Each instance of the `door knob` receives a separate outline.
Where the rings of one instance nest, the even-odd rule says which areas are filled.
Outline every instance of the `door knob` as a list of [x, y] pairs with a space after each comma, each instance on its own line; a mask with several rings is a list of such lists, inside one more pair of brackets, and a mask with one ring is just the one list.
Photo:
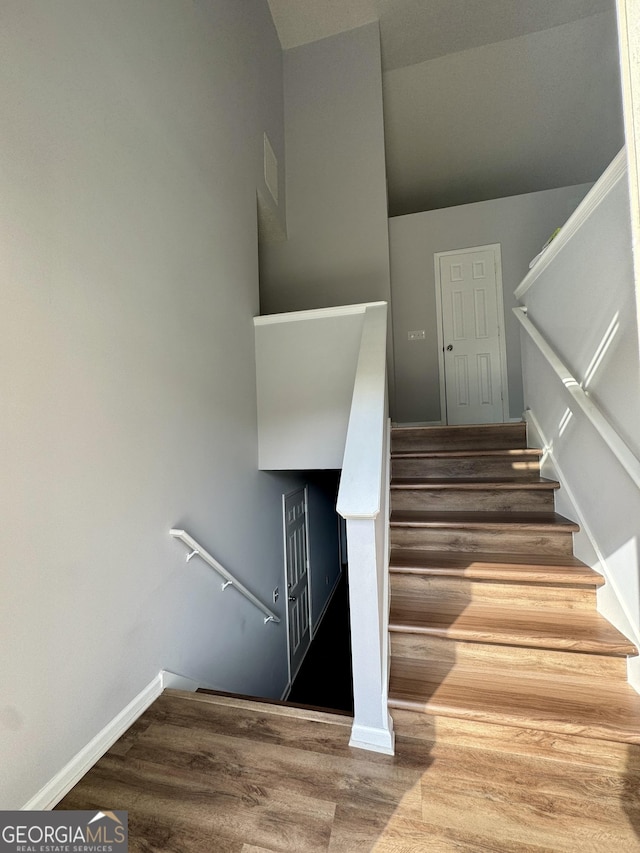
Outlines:
[[453, 346], [450, 344], [446, 347], [447, 351], [451, 351], [453, 350]]
[[297, 600], [297, 597], [295, 596], [289, 595], [288, 598], [289, 601], [292, 602]]

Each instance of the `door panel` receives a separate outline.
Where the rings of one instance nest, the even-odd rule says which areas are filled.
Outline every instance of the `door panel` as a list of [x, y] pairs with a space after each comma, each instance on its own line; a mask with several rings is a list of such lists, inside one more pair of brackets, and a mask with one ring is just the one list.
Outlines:
[[307, 505], [306, 488], [284, 497], [285, 550], [287, 590], [287, 609], [291, 681], [294, 678], [310, 643], [310, 612], [308, 543], [307, 538]]
[[503, 421], [501, 344], [495, 255], [492, 248], [439, 256], [439, 286], [441, 295], [446, 407], [447, 424], [491, 423]]

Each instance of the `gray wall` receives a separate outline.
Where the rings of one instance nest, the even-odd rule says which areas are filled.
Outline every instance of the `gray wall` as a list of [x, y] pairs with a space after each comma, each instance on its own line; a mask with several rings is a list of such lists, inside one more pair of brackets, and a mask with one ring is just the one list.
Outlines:
[[2, 558], [0, 601], [0, 808], [19, 808], [164, 668], [231, 690], [279, 696], [287, 681], [285, 626], [264, 625], [261, 615], [229, 589], [223, 596], [217, 577], [198, 559], [185, 566], [185, 548], [168, 537], [170, 526], [184, 527], [265, 600], [283, 579], [281, 496], [302, 479], [258, 472], [253, 317], [258, 311], [256, 189], [262, 187], [262, 135], [265, 129], [283, 162], [282, 55], [265, 0], [200, 0], [27, 3], [3, 0], [0, 36], [0, 109], [6, 118], [0, 144], [4, 228], [0, 343]]
[[261, 254], [261, 313], [271, 313], [389, 299], [389, 271], [381, 67], [378, 23], [285, 51], [286, 183], [288, 219], [288, 240], [266, 245]]
[[309, 473], [309, 479], [313, 486], [309, 491], [308, 511], [309, 515], [309, 544], [311, 556], [310, 574], [311, 578], [311, 616], [314, 632], [317, 627], [331, 593], [334, 589], [341, 572], [339, 556], [338, 527], [338, 517], [336, 513], [327, 513], [327, 506], [335, 507], [337, 498], [340, 471], [317, 471]]
[[[393, 419], [401, 423], [440, 421], [440, 412], [434, 260], [434, 253], [496, 243], [501, 244], [510, 409], [510, 417], [520, 417], [523, 410], [519, 326], [511, 310], [516, 303], [512, 293], [528, 269], [528, 265], [555, 228], [563, 224], [586, 193], [590, 185], [581, 185], [397, 217], [389, 219], [391, 263], [396, 402]], [[408, 341], [407, 332], [422, 329], [426, 332], [425, 340]]]

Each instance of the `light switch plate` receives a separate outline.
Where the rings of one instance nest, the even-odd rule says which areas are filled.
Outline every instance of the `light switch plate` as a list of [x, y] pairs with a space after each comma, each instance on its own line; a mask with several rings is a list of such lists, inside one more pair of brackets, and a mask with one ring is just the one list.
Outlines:
[[416, 330], [414, 331], [408, 331], [407, 336], [409, 341], [420, 340], [425, 340], [425, 330]]

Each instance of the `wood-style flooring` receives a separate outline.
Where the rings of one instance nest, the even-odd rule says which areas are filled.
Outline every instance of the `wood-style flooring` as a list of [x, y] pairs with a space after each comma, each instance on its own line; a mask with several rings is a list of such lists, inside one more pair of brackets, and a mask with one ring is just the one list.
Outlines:
[[640, 745], [640, 697], [627, 681], [626, 658], [638, 654], [636, 646], [597, 611], [596, 592], [606, 579], [573, 555], [573, 536], [579, 525], [554, 512], [553, 496], [560, 483], [540, 476], [540, 452], [527, 448], [526, 424], [522, 423], [393, 429], [391, 462], [390, 575], [391, 601], [389, 625], [391, 640], [389, 703], [392, 708], [416, 714], [412, 729], [434, 715]]
[[59, 809], [125, 809], [129, 812], [130, 850], [181, 853], [407, 853], [483, 853], [547, 853], [551, 851], [610, 853], [640, 851], [640, 746], [434, 716], [415, 722], [419, 715], [395, 709], [397, 756], [391, 757], [349, 748], [351, 718], [223, 697], [166, 691], [60, 803]]

